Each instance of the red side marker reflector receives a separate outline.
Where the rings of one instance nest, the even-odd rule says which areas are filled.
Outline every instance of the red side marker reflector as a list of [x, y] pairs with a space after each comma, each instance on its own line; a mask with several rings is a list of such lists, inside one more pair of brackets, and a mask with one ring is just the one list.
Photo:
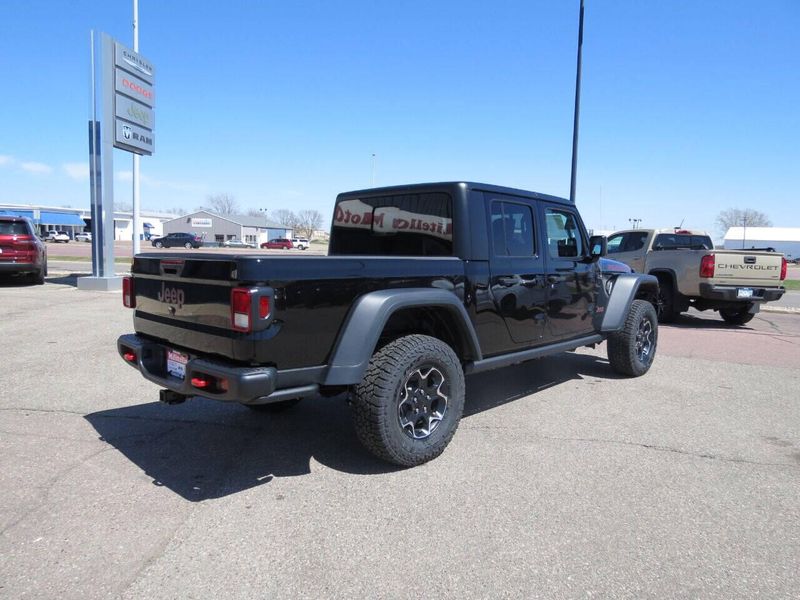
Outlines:
[[211, 384], [207, 379], [196, 377], [192, 377], [191, 382], [192, 386], [198, 388], [202, 389], [207, 387]]
[[127, 362], [131, 362], [132, 363], [136, 361], [136, 356], [135, 352], [127, 351], [123, 353], [123, 357]]

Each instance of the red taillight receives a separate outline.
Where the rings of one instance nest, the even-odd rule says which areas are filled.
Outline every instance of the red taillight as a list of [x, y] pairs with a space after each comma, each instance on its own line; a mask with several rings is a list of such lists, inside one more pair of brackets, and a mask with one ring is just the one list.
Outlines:
[[702, 278], [713, 278], [715, 273], [715, 255], [711, 254], [702, 257], [700, 266], [699, 275]]
[[133, 277], [124, 277], [122, 283], [123, 303], [125, 307], [131, 308], [135, 308], [136, 306], [135, 287]]
[[788, 264], [786, 258], [782, 257], [781, 273], [780, 278], [781, 281], [785, 280], [787, 275]]
[[137, 359], [136, 353], [129, 349], [126, 349], [123, 353], [123, 359], [130, 363], [135, 363]]
[[[261, 293], [257, 289], [243, 288], [234, 288], [231, 292], [231, 323], [232, 327], [235, 331], [248, 332], [252, 331], [254, 327], [253, 319], [257, 320], [264, 320], [269, 317], [271, 308], [270, 297]], [[257, 299], [257, 306], [254, 304]]]
[[251, 307], [251, 302], [252, 290], [244, 288], [234, 288], [231, 293], [231, 320], [232, 326], [235, 331], [249, 332], [252, 326], [251, 319], [252, 312]]

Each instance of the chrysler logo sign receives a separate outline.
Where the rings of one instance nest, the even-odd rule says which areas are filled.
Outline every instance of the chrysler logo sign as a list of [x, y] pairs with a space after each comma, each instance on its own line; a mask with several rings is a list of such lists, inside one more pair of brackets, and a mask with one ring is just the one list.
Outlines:
[[149, 63], [137, 54], [129, 51], [123, 48], [122, 51], [122, 60], [137, 71], [150, 77], [153, 77], [153, 70]]

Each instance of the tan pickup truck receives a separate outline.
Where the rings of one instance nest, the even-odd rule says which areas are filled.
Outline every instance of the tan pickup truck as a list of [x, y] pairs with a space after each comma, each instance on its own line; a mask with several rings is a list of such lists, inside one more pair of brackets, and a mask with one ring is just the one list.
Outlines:
[[767, 250], [715, 250], [710, 235], [701, 231], [665, 229], [636, 229], [616, 232], [610, 235], [607, 240], [609, 258], [625, 263], [637, 272], [655, 275], [659, 281], [658, 313], [660, 322], [669, 322], [691, 306], [699, 310], [716, 310], [727, 323], [737, 325], [748, 323], [758, 311], [763, 302], [778, 300], [785, 293], [781, 283], [786, 278], [787, 262], [782, 254]]

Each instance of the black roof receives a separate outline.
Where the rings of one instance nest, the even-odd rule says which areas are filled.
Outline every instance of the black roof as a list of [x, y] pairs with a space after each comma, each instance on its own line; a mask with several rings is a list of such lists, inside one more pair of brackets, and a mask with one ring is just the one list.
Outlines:
[[531, 198], [570, 205], [573, 205], [568, 199], [546, 194], [504, 186], [475, 182], [457, 181], [453, 182], [442, 182], [422, 183], [362, 189], [342, 193], [341, 196], [360, 196], [405, 193], [411, 192], [430, 191], [438, 189], [451, 189], [462, 186], [472, 190], [493, 192]]

